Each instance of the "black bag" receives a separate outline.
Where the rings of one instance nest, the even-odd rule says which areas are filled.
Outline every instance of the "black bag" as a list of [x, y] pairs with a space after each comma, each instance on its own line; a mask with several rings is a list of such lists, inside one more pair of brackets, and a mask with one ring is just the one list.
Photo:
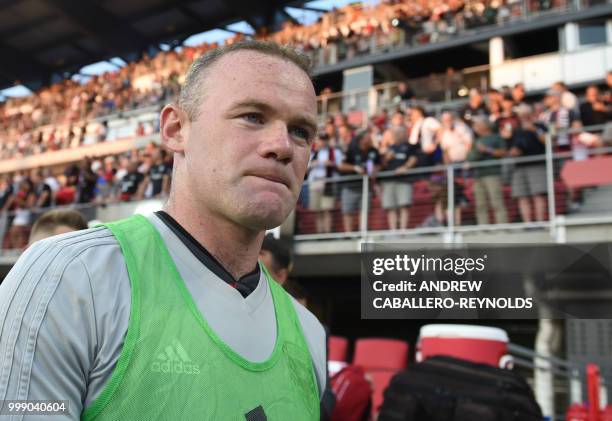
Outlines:
[[542, 414], [531, 389], [524, 379], [511, 371], [444, 356], [436, 356], [414, 365], [394, 376], [384, 394], [384, 401], [378, 417], [380, 421], [542, 421]]

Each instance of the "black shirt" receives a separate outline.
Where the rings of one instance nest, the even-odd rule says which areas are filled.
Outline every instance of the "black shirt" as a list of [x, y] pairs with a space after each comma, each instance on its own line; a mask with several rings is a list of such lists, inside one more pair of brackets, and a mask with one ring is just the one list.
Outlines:
[[489, 111], [488, 113], [487, 107], [482, 103], [477, 108], [473, 108], [468, 104], [460, 110], [460, 116], [466, 123], [470, 125], [475, 117], [488, 117]]
[[[420, 148], [418, 145], [413, 145], [407, 142], [403, 142], [396, 145], [395, 144], [390, 146], [389, 150], [394, 153], [393, 157], [387, 161], [383, 171], [393, 171], [405, 165], [412, 156], [418, 159]], [[388, 176], [382, 179], [383, 181], [386, 179], [396, 181], [406, 181], [410, 178], [408, 176], [388, 178]]]
[[419, 151], [419, 147], [411, 144], [407, 142], [402, 142], [402, 143], [395, 145], [390, 146], [389, 150], [394, 154], [392, 158], [387, 162], [384, 168], [385, 171], [392, 171], [397, 169], [403, 166], [412, 156], [417, 157]]
[[509, 125], [511, 130], [517, 130], [520, 125], [520, 121], [517, 115], [513, 113], [511, 116], [505, 116], [507, 117], [502, 116], [497, 119], [494, 124], [495, 130], [498, 134], [501, 130]]
[[92, 172], [86, 171], [80, 174], [79, 181], [79, 194], [78, 203], [87, 203], [92, 202], [95, 196], [95, 191], [97, 183], [97, 175]]
[[152, 196], [156, 196], [162, 192], [163, 184], [163, 180], [164, 176], [169, 175], [171, 170], [169, 166], [163, 163], [152, 166], [149, 172], [149, 178], [152, 185]]
[[133, 195], [137, 192], [139, 184], [143, 181], [144, 177], [141, 173], [137, 172], [133, 172], [125, 175], [120, 182], [120, 190], [122, 194]]
[[[345, 163], [352, 165], [363, 167], [366, 173], [369, 165], [380, 165], [381, 161], [380, 152], [379, 154], [378, 150], [372, 147], [367, 150], [363, 150], [357, 146], [351, 146], [347, 151], [345, 158]], [[368, 164], [369, 161], [372, 164]]]
[[[545, 145], [539, 140], [538, 133], [532, 130], [527, 130], [520, 128], [513, 132], [512, 139], [512, 146], [515, 147], [521, 151], [521, 156], [529, 156], [545, 154]], [[518, 166], [531, 165], [535, 164], [539, 165], [543, 164], [543, 160], [542, 163], [538, 162], [519, 163], [515, 164]]]
[[12, 184], [7, 184], [6, 188], [0, 192], [0, 208], [4, 206], [8, 199], [10, 198], [13, 193], [14, 189]]
[[47, 208], [51, 206], [52, 202], [52, 191], [49, 185], [43, 182], [41, 182], [36, 186], [36, 190], [35, 191], [37, 199], [45, 192], [47, 192], [47, 197], [44, 202], [39, 206], [42, 208]]
[[612, 115], [609, 113], [602, 111], [595, 111], [591, 103], [590, 102], [586, 102], [580, 105], [580, 115], [582, 122], [583, 126], [600, 125], [605, 124], [611, 119]]
[[[381, 157], [379, 151], [372, 147], [365, 151], [359, 148], [358, 144], [352, 144], [349, 148], [346, 153], [344, 162], [348, 164], [363, 168], [365, 174], [368, 174], [368, 169], [373, 170], [374, 165], [379, 166], [381, 163]], [[342, 183], [337, 183], [348, 187], [360, 188], [360, 181], [354, 181], [349, 181]], [[351, 173], [344, 173], [344, 175], [348, 175]], [[357, 174], [354, 171], [353, 174]]]

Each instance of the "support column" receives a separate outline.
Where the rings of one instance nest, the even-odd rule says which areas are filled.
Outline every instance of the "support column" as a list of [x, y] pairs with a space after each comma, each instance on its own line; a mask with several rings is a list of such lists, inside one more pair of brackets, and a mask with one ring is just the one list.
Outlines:
[[489, 40], [489, 63], [491, 67], [494, 67], [503, 64], [505, 59], [504, 44], [502, 37], [494, 37]]
[[566, 52], [576, 51], [579, 47], [579, 37], [578, 24], [571, 22], [565, 24], [564, 29], [564, 35], [563, 40], [564, 44], [561, 49]]

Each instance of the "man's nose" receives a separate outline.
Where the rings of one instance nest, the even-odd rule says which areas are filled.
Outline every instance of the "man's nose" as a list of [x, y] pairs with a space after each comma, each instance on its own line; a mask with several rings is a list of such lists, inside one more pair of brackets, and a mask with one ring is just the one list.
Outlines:
[[259, 152], [263, 157], [275, 159], [284, 163], [288, 163], [292, 160], [293, 154], [293, 144], [286, 124], [279, 122], [269, 126], [271, 127], [264, 134], [264, 138], [259, 147]]

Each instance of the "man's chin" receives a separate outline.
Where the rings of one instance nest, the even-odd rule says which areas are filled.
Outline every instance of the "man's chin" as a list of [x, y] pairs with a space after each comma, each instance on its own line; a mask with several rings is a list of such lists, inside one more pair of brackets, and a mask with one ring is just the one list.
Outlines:
[[277, 227], [281, 225], [285, 221], [286, 217], [282, 217], [274, 215], [250, 215], [243, 218], [241, 224], [255, 231], [263, 231], [272, 229]]
[[268, 230], [280, 226], [286, 219], [291, 210], [284, 206], [272, 207], [270, 203], [249, 209], [249, 212], [246, 212], [241, 216], [242, 224], [254, 230]]
[[[244, 195], [242, 201], [238, 201], [242, 206], [235, 208], [235, 212], [232, 212], [234, 221], [253, 230], [268, 230], [280, 226], [286, 219], [295, 206], [296, 199], [272, 192], [249, 192]], [[243, 199], [248, 198], [248, 200]]]

